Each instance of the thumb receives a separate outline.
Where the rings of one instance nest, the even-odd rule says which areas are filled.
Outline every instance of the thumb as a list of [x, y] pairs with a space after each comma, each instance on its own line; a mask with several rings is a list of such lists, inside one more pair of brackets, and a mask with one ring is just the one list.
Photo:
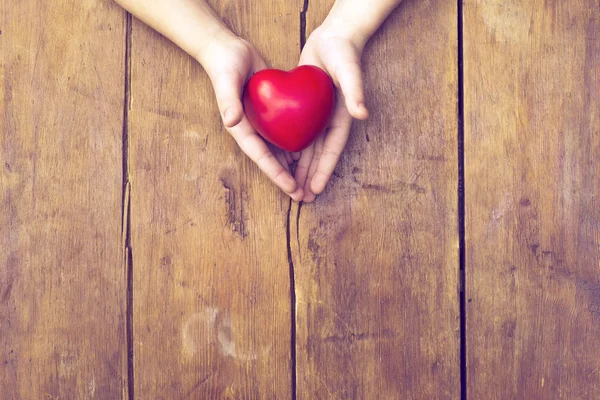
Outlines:
[[349, 62], [340, 66], [336, 74], [337, 79], [345, 99], [346, 107], [351, 116], [357, 119], [363, 120], [368, 117], [368, 111], [364, 103], [364, 93], [362, 75], [362, 71], [358, 62]]
[[221, 72], [212, 80], [218, 106], [225, 127], [230, 128], [237, 125], [242, 119], [243, 115], [243, 107], [241, 101], [243, 86], [245, 82], [245, 78], [236, 73]]

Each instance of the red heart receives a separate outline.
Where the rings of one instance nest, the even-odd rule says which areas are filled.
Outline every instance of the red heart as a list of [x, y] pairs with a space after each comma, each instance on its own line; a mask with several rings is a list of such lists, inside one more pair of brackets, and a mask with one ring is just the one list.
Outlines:
[[310, 145], [316, 137], [326, 129], [335, 105], [335, 93], [333, 84], [326, 72], [316, 66], [304, 65], [287, 72], [275, 69], [267, 69], [259, 71], [250, 78], [246, 86], [243, 99], [245, 112], [250, 122], [260, 135], [273, 144], [287, 151], [294, 152], [302, 150]]

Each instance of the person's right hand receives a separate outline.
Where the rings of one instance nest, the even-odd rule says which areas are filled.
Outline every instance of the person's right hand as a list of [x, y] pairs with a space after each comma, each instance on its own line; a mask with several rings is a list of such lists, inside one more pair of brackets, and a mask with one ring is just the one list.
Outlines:
[[225, 32], [214, 36], [203, 49], [201, 54], [196, 57], [203, 66], [210, 78], [214, 89], [221, 117], [226, 128], [246, 155], [255, 162], [258, 166], [272, 181], [295, 201], [301, 201], [304, 195], [302, 188], [290, 174], [288, 165], [292, 162], [289, 154], [270, 146], [257, 134], [244, 113], [242, 102], [242, 97], [245, 84], [248, 78], [256, 72], [267, 67], [265, 62], [250, 43], [234, 35], [230, 32]]

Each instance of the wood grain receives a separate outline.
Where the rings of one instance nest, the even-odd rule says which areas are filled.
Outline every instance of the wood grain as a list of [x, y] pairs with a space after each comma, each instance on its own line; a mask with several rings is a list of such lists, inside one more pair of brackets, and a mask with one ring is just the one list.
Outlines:
[[37, 0], [0, 2], [0, 390], [2, 399], [116, 399], [126, 395], [125, 283], [122, 265], [121, 222], [124, 35], [124, 13], [111, 2], [99, 0], [68, 0], [53, 3]]
[[[170, 399], [175, 398], [213, 399], [218, 398], [291, 398], [291, 324], [286, 229], [289, 201], [240, 150], [222, 126], [210, 82], [200, 66], [176, 47], [141, 23], [134, 20], [132, 36], [132, 99], [129, 122], [131, 201], [131, 238], [134, 278], [133, 282], [135, 393], [136, 398]], [[299, 57], [299, 3], [262, 0], [250, 2], [216, 1], [211, 3], [234, 31], [253, 43], [271, 66], [290, 69]]]
[[[457, 186], [457, 11], [455, 2], [408, 0], [395, 11], [369, 45], [363, 59], [368, 105], [371, 111], [369, 121], [355, 124], [350, 141], [327, 189], [314, 203], [293, 208], [291, 240], [297, 293], [297, 399], [455, 399], [460, 397]], [[332, 2], [311, 2], [307, 14], [307, 34], [324, 19]]]
[[464, 7], [465, 99], [465, 153], [468, 311], [467, 316], [468, 398], [505, 399], [600, 399], [600, 348], [596, 345], [600, 332], [600, 103], [600, 9], [597, 1], [587, 0], [566, 3], [558, 1], [511, 0], [501, 3], [490, 0], [467, 0]]

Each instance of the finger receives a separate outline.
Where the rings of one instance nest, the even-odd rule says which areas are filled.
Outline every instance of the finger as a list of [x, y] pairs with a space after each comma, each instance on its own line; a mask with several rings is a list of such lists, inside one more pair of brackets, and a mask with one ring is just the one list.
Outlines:
[[309, 170], [310, 165], [313, 157], [314, 151], [314, 143], [300, 153], [296, 154], [301, 154], [296, 167], [295, 174], [295, 178], [299, 186], [304, 187], [305, 185]]
[[[302, 201], [304, 196], [303, 187], [299, 185], [297, 185], [297, 189], [293, 192], [291, 193], [287, 193], [294, 201], [298, 202]], [[281, 165], [286, 165], [286, 160], [284, 152], [279, 151], [279, 152], [274, 153], [275, 156]], [[289, 172], [289, 169], [286, 170]]]
[[[292, 177], [292, 173], [290, 171], [290, 166], [287, 162], [286, 156], [287, 152], [283, 151], [271, 144], [267, 144], [268, 147], [275, 156], [278, 161], [286, 170]], [[304, 194], [303, 187], [297, 184], [297, 187], [295, 191], [291, 193], [286, 193], [295, 201], [299, 202], [303, 200]]]
[[294, 201], [299, 202], [303, 201], [304, 197], [304, 193], [302, 188], [300, 187], [298, 187], [296, 191], [292, 193], [288, 194]]
[[254, 50], [252, 54], [253, 59], [252, 68], [252, 73], [255, 73], [268, 67], [266, 63], [259, 53], [257, 52], [259, 51]]
[[337, 164], [348, 139], [350, 130], [352, 123], [352, 117], [346, 111], [338, 108], [325, 137], [318, 164], [310, 183], [310, 191], [315, 194], [321, 194], [330, 179]]
[[323, 64], [322, 63], [318, 61], [318, 57], [316, 55], [313, 47], [304, 47], [301, 53], [298, 64], [299, 66], [304, 65], [313, 65], [318, 67], [322, 69], [325, 69]]
[[242, 90], [245, 82], [245, 77], [236, 72], [221, 73], [213, 79], [213, 85], [219, 109], [224, 125], [228, 128], [236, 126], [242, 119], [244, 114], [241, 99]]
[[285, 159], [288, 165], [293, 163], [292, 157], [291, 156], [289, 152], [285, 151], [284, 153], [283, 151]]
[[[282, 152], [275, 152], [271, 147], [270, 151], [271, 150], [281, 165], [285, 167], [287, 165], [287, 161], [284, 153]], [[289, 169], [288, 170], [289, 172]]]
[[286, 152], [272, 144], [263, 140], [267, 146], [268, 148], [284, 168], [288, 170], [288, 173], [290, 170], [288, 160], [287, 155], [286, 157]]
[[311, 182], [314, 175], [317, 169], [321, 155], [323, 146], [323, 134], [315, 141], [314, 147], [314, 151], [308, 171], [307, 177], [304, 186], [304, 201], [308, 203], [312, 202], [316, 198], [316, 194], [311, 190]]
[[285, 192], [290, 195], [295, 194], [299, 198], [298, 185], [289, 172], [277, 159], [269, 149], [263, 140], [255, 133], [247, 119], [243, 118], [241, 122], [228, 130], [241, 149], [250, 159], [254, 161], [263, 172], [279, 187]]
[[349, 62], [341, 64], [336, 70], [336, 77], [345, 99], [346, 107], [351, 116], [357, 119], [363, 120], [368, 117], [368, 111], [364, 103], [364, 92], [362, 76], [362, 71], [360, 67], [360, 63], [358, 61], [354, 62]]
[[302, 152], [292, 152], [291, 155], [292, 160], [294, 161], [298, 161], [300, 158], [302, 154]]

